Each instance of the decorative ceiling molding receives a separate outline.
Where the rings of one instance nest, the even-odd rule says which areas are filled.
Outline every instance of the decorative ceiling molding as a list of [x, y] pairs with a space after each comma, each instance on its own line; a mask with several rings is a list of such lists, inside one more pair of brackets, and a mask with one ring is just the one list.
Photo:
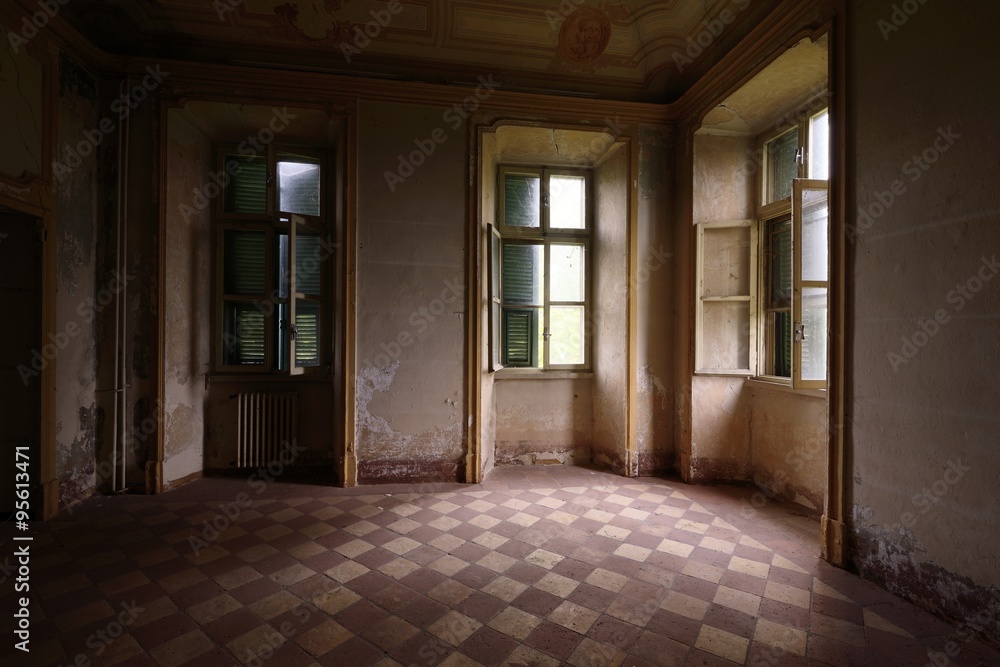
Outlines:
[[152, 59], [186, 60], [213, 64], [258, 63], [285, 69], [322, 69], [341, 73], [437, 83], [473, 79], [492, 72], [512, 89], [560, 91], [610, 100], [666, 103], [676, 100], [777, 7], [787, 0], [631, 0], [362, 0], [74, 0], [61, 10], [66, 20], [99, 48], [111, 54]]

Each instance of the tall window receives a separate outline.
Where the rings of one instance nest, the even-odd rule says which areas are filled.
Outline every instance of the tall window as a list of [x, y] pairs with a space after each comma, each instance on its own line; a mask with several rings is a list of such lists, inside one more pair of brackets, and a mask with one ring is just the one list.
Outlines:
[[825, 388], [827, 375], [827, 318], [829, 291], [829, 220], [828, 197], [829, 147], [828, 111], [803, 115], [796, 124], [760, 138], [760, 156], [758, 214], [755, 220], [711, 221], [699, 224], [697, 240], [698, 280], [696, 310], [696, 371], [702, 373], [759, 376], [791, 384], [796, 388]]
[[329, 325], [329, 259], [332, 255], [332, 240], [327, 228], [326, 160], [324, 154], [298, 149], [271, 148], [266, 156], [248, 156], [224, 150], [219, 153], [220, 171], [225, 174], [223, 192], [216, 209], [217, 256], [217, 330], [216, 368], [229, 372], [263, 372], [296, 375], [325, 365]]
[[500, 169], [498, 227], [494, 229], [491, 241], [491, 324], [494, 367], [516, 367], [546, 369], [583, 369], [589, 366], [588, 312], [589, 294], [588, 266], [591, 234], [590, 209], [590, 178], [587, 172], [560, 169], [505, 167]]
[[759, 374], [791, 379], [794, 387], [819, 388], [826, 386], [827, 358], [827, 319], [829, 278], [828, 255], [828, 233], [829, 115], [824, 111], [803, 116], [796, 126], [764, 139], [762, 146], [763, 168], [761, 172], [759, 222], [761, 231], [763, 294], [759, 324], [762, 344]]

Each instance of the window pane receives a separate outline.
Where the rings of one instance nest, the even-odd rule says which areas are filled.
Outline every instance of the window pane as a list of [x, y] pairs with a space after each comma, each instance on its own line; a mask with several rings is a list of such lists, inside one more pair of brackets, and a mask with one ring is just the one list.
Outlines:
[[537, 340], [540, 333], [540, 309], [536, 308], [524, 309], [512, 309], [504, 308], [503, 313], [503, 348], [502, 363], [506, 366], [537, 367], [539, 358], [538, 352], [539, 348]]
[[286, 299], [289, 297], [290, 284], [290, 255], [289, 251], [290, 243], [288, 234], [278, 234], [277, 256], [275, 261], [277, 289], [279, 298]]
[[769, 279], [769, 295], [768, 308], [787, 308], [791, 306], [792, 286], [792, 266], [791, 223], [788, 219], [778, 222], [769, 224], [768, 249], [767, 255]]
[[584, 229], [586, 225], [586, 179], [580, 176], [557, 175], [549, 177], [549, 223], [551, 228], [574, 229]]
[[824, 111], [810, 119], [809, 142], [809, 169], [808, 178], [813, 179], [825, 180], [829, 179], [829, 111]]
[[526, 244], [504, 243], [503, 248], [502, 282], [503, 304], [541, 305], [543, 301], [543, 257], [544, 247], [540, 244]]
[[298, 299], [296, 303], [296, 325], [295, 354], [297, 367], [319, 366], [320, 362], [320, 303]]
[[538, 176], [507, 173], [504, 177], [504, 216], [503, 225], [517, 227], [540, 228], [540, 180]]
[[771, 374], [782, 377], [791, 377], [791, 367], [792, 347], [791, 336], [792, 328], [790, 311], [772, 312], [769, 317], [769, 328], [768, 335], [770, 339], [772, 356], [770, 360]]
[[235, 213], [254, 213], [265, 214], [267, 209], [267, 189], [266, 185], [267, 167], [267, 162], [265, 157], [227, 155], [224, 160], [226, 173], [230, 174], [230, 182], [225, 188], [224, 208], [226, 212]]
[[584, 301], [586, 292], [585, 285], [585, 249], [583, 245], [553, 244], [550, 247], [551, 268], [550, 273], [550, 301]]
[[801, 279], [805, 281], [818, 281], [825, 282], [829, 279], [828, 258], [828, 194], [826, 190], [803, 190], [802, 195], [802, 258]]
[[264, 232], [230, 231], [226, 230], [224, 234], [224, 293], [232, 295], [262, 295], [265, 290], [265, 279], [266, 261]]
[[796, 161], [796, 155], [799, 145], [799, 134], [796, 128], [766, 143], [767, 161], [767, 179], [766, 204], [790, 197], [792, 192], [792, 180], [798, 176], [798, 165]]
[[315, 216], [320, 215], [321, 170], [319, 159], [285, 154], [279, 154], [277, 163], [278, 177], [278, 207], [281, 212]]
[[585, 337], [585, 306], [551, 306], [549, 316], [550, 331], [549, 344], [549, 363], [552, 365], [581, 364], [585, 363], [584, 343]]
[[299, 233], [296, 239], [296, 288], [299, 293], [315, 296], [321, 296], [322, 278], [322, 261], [323, 255], [319, 236], [308, 236]]
[[223, 357], [225, 365], [264, 365], [265, 325], [264, 310], [261, 304], [253, 303], [226, 301], [224, 307]]
[[802, 314], [804, 329], [804, 338], [802, 342], [801, 357], [802, 368], [801, 375], [801, 380], [817, 380], [826, 381], [827, 374], [827, 288], [802, 288]]

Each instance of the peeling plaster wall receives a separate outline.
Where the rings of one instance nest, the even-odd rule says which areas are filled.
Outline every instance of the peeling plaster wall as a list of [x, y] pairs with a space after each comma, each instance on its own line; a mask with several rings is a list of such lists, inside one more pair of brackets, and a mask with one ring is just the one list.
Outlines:
[[92, 493], [96, 483], [96, 463], [105, 411], [98, 407], [97, 382], [97, 324], [104, 309], [99, 304], [101, 286], [96, 281], [97, 261], [96, 245], [98, 218], [98, 163], [96, 154], [81, 155], [77, 150], [84, 131], [93, 129], [99, 121], [98, 83], [96, 79], [64, 55], [59, 64], [58, 137], [54, 159], [68, 165], [77, 163], [69, 158], [75, 154], [80, 160], [77, 166], [60, 171], [55, 178], [56, 214], [58, 222], [57, 265], [56, 331], [65, 331], [74, 324], [80, 331], [57, 355], [56, 454], [56, 476], [59, 482], [60, 506]]
[[676, 448], [674, 440], [674, 401], [675, 346], [673, 336], [676, 313], [671, 276], [675, 269], [672, 200], [674, 147], [672, 130], [659, 127], [641, 127], [639, 135], [639, 180], [637, 257], [634, 279], [637, 289], [637, 403], [636, 408], [638, 473], [644, 475], [675, 468], [676, 462]]
[[[852, 466], [846, 470], [851, 516], [852, 556], [861, 573], [906, 598], [1000, 640], [1000, 423], [998, 382], [1000, 326], [1000, 224], [994, 175], [1000, 172], [995, 110], [1000, 107], [1000, 91], [984, 73], [983, 64], [996, 61], [985, 27], [1000, 24], [1000, 5], [993, 3], [925, 3], [896, 30], [880, 28], [880, 19], [892, 27], [889, 7], [882, 3], [859, 2], [852, 23], [851, 59], [855, 76], [848, 91], [851, 157], [847, 167], [852, 189], [847, 216], [855, 241], [848, 245], [848, 312], [853, 314], [848, 334], [847, 439]], [[888, 207], [879, 203], [896, 181], [899, 192]], [[883, 212], [864, 218], [858, 210]], [[926, 171], [915, 163], [915, 156], [925, 161]]]
[[769, 495], [799, 505], [808, 514], [819, 516], [822, 512], [828, 469], [827, 402], [825, 398], [798, 394], [782, 389], [764, 386], [760, 383], [750, 383], [751, 405], [750, 438], [750, 469], [752, 481]]
[[[424, 481], [454, 481], [465, 477], [466, 427], [463, 393], [466, 225], [468, 221], [467, 195], [469, 187], [467, 124], [453, 130], [446, 109], [365, 102], [359, 105], [357, 378], [356, 383], [356, 427], [359, 482]], [[428, 141], [435, 147], [429, 157], [419, 151], [416, 141]], [[387, 172], [407, 174], [402, 183], [387, 184]], [[415, 154], [412, 174], [399, 164]], [[429, 139], [437, 130], [446, 139], [439, 143]]]
[[596, 215], [594, 245], [593, 288], [593, 412], [593, 462], [621, 473], [626, 473], [628, 373], [628, 276], [626, 267], [628, 227], [628, 151], [620, 148], [596, 170], [594, 175]]
[[496, 465], [557, 463], [582, 465], [591, 462], [591, 451], [593, 412], [592, 379], [585, 377], [573, 379], [531, 379], [527, 380], [507, 379], [497, 382], [495, 389], [497, 410], [496, 447]]
[[[211, 290], [205, 288], [212, 282], [212, 247], [210, 207], [197, 211], [191, 202], [192, 194], [207, 182], [213, 159], [212, 143], [174, 110], [168, 117], [168, 144], [165, 168], [167, 173], [165, 246], [166, 250], [164, 315], [166, 323], [164, 373], [164, 393], [163, 480], [167, 485], [202, 470], [204, 463], [206, 375], [210, 367]], [[182, 215], [181, 204], [196, 212]]]

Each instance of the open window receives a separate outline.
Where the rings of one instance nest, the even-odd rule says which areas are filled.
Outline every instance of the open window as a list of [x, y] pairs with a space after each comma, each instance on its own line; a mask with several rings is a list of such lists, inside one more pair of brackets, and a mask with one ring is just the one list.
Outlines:
[[589, 171], [509, 166], [500, 168], [498, 226], [492, 230], [490, 260], [491, 299], [490, 324], [491, 367], [495, 370], [504, 367], [570, 370], [581, 370], [589, 367], [590, 347], [588, 326], [591, 223]]
[[223, 372], [298, 375], [315, 371], [328, 364], [327, 353], [329, 333], [330, 293], [327, 261], [332, 255], [332, 239], [327, 229], [325, 155], [297, 148], [271, 148], [266, 156], [244, 155], [222, 149], [219, 156], [224, 189], [216, 210], [217, 258], [217, 285], [216, 370]]
[[717, 375], [744, 375], [792, 385], [795, 389], [821, 389], [826, 388], [828, 359], [829, 246], [828, 174], [829, 170], [829, 114], [826, 109], [802, 114], [791, 123], [759, 138], [757, 219], [702, 222], [697, 228], [696, 372]]

